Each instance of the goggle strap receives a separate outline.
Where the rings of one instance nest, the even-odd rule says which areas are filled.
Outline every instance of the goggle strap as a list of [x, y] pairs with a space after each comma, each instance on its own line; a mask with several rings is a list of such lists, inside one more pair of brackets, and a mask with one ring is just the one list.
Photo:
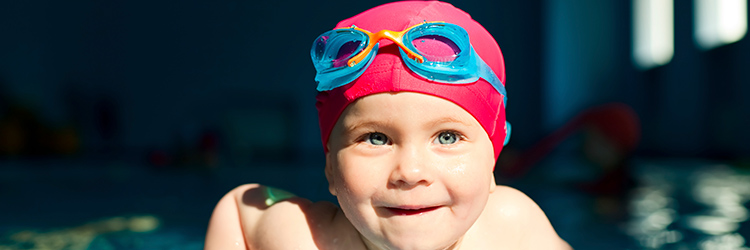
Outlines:
[[494, 72], [472, 48], [472, 51], [476, 57], [478, 61], [478, 72], [479, 76], [489, 82], [503, 97], [503, 107], [506, 108], [507, 106], [507, 95], [506, 90], [503, 84], [495, 74]]
[[506, 121], [506, 136], [503, 145], [504, 146], [508, 144], [511, 134], [511, 125], [510, 123]]

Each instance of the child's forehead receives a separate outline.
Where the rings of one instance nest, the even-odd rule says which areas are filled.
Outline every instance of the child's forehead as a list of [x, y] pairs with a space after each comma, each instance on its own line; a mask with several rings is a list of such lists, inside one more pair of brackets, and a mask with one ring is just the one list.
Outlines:
[[460, 106], [450, 101], [440, 97], [416, 92], [387, 92], [385, 93], [379, 93], [361, 97], [348, 106], [339, 119], [339, 122], [348, 127], [364, 123], [395, 123], [399, 121], [409, 123], [427, 123], [456, 123], [471, 126], [482, 127], [477, 120], [468, 112]]

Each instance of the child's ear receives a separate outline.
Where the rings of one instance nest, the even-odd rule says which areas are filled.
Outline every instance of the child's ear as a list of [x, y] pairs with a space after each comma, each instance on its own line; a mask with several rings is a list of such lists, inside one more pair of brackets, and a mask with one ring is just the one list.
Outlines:
[[329, 186], [329, 192], [334, 196], [338, 195], [337, 194], [335, 190], [335, 182], [334, 184], [335, 179], [333, 175], [333, 167], [330, 159], [331, 155], [331, 151], [329, 151], [324, 155], [326, 155], [325, 172], [325, 176], [328, 182]]

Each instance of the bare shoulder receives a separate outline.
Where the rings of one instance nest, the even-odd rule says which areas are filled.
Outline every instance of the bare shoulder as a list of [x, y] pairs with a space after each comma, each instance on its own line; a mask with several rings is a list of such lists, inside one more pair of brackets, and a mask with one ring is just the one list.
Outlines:
[[490, 213], [498, 217], [495, 219], [504, 219], [508, 220], [519, 219], [526, 220], [526, 217], [538, 215], [537, 212], [541, 213], [541, 215], [546, 217], [536, 203], [524, 193], [514, 188], [506, 186], [498, 185], [493, 192], [491, 192], [486, 208], [494, 212]]
[[494, 226], [490, 230], [506, 237], [505, 242], [514, 242], [518, 249], [571, 249], [569, 245], [558, 236], [545, 214], [537, 204], [524, 193], [514, 188], [506, 186], [498, 185], [490, 195], [486, 208], [482, 215], [482, 219], [487, 225]]
[[338, 207], [329, 202], [312, 202], [306, 199], [298, 197], [290, 197], [274, 203], [268, 201], [268, 187], [256, 184], [246, 184], [232, 190], [220, 200], [213, 212], [206, 238], [206, 249], [326, 249], [335, 241], [341, 241], [347, 233], [337, 234], [348, 231], [346, 227], [350, 226]]

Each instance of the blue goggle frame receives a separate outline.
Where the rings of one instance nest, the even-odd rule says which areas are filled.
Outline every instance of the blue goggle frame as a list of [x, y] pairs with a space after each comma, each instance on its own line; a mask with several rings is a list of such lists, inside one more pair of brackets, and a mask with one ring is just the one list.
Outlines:
[[[311, 56], [317, 72], [315, 79], [318, 83], [317, 91], [327, 91], [348, 84], [361, 76], [377, 54], [378, 44], [379, 39], [388, 39], [400, 46], [400, 53], [409, 69], [421, 77], [433, 81], [452, 84], [462, 84], [475, 82], [480, 78], [484, 79], [492, 85], [504, 98], [504, 102], [508, 102], [505, 87], [492, 70], [475, 51], [471, 45], [467, 31], [458, 25], [442, 22], [425, 22], [408, 28], [400, 32], [385, 30], [373, 33], [355, 26], [328, 31], [319, 36], [312, 45]], [[432, 38], [439, 37], [450, 40], [457, 48], [457, 53], [448, 60], [430, 60], [432, 56], [424, 55], [411, 41], [426, 37]]]

